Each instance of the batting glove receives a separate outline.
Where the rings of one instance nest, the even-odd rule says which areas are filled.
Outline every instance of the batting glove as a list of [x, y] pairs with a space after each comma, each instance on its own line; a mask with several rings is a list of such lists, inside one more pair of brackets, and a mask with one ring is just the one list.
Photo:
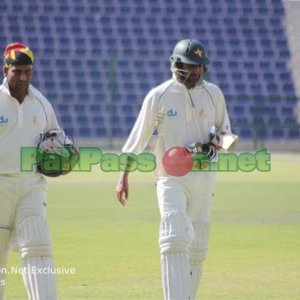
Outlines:
[[199, 143], [194, 143], [187, 146], [186, 148], [189, 152], [193, 154], [197, 154], [198, 158], [202, 156], [202, 159], [206, 158], [206, 160], [210, 160], [214, 158], [216, 155], [216, 146], [211, 143], [206, 144], [202, 144], [198, 142]]
[[213, 144], [209, 143], [209, 144], [194, 143], [189, 145], [186, 148], [192, 155], [194, 163], [195, 168], [200, 170], [205, 169], [208, 165], [210, 160], [214, 158], [216, 154], [216, 148]]

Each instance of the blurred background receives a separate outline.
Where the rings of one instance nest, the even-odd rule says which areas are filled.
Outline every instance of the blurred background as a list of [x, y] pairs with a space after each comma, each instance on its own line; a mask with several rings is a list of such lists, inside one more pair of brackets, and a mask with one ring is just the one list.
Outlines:
[[210, 81], [220, 86], [225, 95], [232, 124], [233, 131], [241, 137], [239, 149], [255, 149], [267, 146], [270, 150], [295, 151], [299, 149], [300, 106], [298, 101], [300, 93], [300, 0], [294, 0], [154, 0], [1, 0], [0, 5], [0, 35], [2, 54], [6, 44], [15, 41], [26, 43], [34, 50], [36, 60], [33, 84], [47, 97], [54, 107], [62, 127], [72, 134], [79, 143], [119, 149], [130, 132], [146, 93], [154, 86], [171, 77], [169, 57], [176, 42], [186, 38], [194, 38], [199, 40], [205, 45], [211, 62], [207, 76]]

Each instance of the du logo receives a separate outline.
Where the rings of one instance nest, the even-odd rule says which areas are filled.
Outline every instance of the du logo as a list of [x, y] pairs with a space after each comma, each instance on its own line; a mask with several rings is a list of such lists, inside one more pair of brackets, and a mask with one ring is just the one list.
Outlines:
[[3, 124], [9, 123], [8, 122], [8, 118], [7, 118], [2, 115], [0, 117], [0, 125]]
[[173, 117], [177, 116], [177, 111], [175, 110], [173, 111], [172, 107], [171, 109], [167, 111], [167, 116], [169, 117]]

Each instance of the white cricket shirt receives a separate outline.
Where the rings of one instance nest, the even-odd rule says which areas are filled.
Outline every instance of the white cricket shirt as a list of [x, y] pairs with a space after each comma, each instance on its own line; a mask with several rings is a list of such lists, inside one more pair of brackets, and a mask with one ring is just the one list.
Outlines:
[[164, 109], [165, 115], [164, 121], [157, 127], [157, 135], [155, 148], [154, 152], [158, 160], [168, 148], [175, 146], [186, 146], [194, 142], [209, 143], [209, 134], [213, 126], [226, 132], [231, 132], [230, 123], [226, 107], [224, 96], [220, 88], [213, 84], [205, 81], [193, 88], [188, 90], [184, 85], [178, 82], [173, 78], [152, 89], [145, 97], [142, 107], [135, 124], [122, 150], [123, 152], [139, 154], [145, 150], [155, 130], [155, 117], [158, 111]]
[[5, 77], [1, 86], [0, 84], [0, 174], [9, 174], [20, 173], [20, 166], [21, 147], [36, 147], [41, 133], [59, 127], [54, 111], [51, 104], [48, 101], [37, 89], [30, 85], [28, 93], [24, 100], [21, 104], [14, 98], [11, 96], [6, 79]]

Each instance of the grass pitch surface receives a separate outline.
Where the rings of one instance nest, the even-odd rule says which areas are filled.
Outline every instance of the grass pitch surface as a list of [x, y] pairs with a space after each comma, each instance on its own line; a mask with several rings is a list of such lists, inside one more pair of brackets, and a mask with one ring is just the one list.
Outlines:
[[[102, 299], [114, 300], [127, 299], [137, 300], [162, 299], [158, 243], [159, 216], [155, 195], [153, 174], [133, 173], [130, 177], [131, 186], [129, 203], [123, 209], [116, 200], [114, 189], [118, 177], [118, 173], [103, 173], [96, 167], [92, 173], [76, 173], [63, 177], [49, 180], [48, 209], [48, 216], [56, 262], [56, 267], [66, 270], [75, 270], [75, 274], [65, 274], [57, 275], [59, 299], [65, 300]], [[300, 155], [280, 155], [272, 155], [272, 171], [264, 173], [259, 172], [243, 173], [218, 173], [217, 191], [212, 214], [212, 227], [207, 258], [200, 291], [197, 299], [214, 300], [264, 300], [268, 299], [289, 300], [300, 299], [300, 168]], [[7, 280], [7, 300], [27, 299], [20, 274], [9, 274]], [[10, 256], [10, 266], [19, 266], [19, 256], [13, 252]]]

